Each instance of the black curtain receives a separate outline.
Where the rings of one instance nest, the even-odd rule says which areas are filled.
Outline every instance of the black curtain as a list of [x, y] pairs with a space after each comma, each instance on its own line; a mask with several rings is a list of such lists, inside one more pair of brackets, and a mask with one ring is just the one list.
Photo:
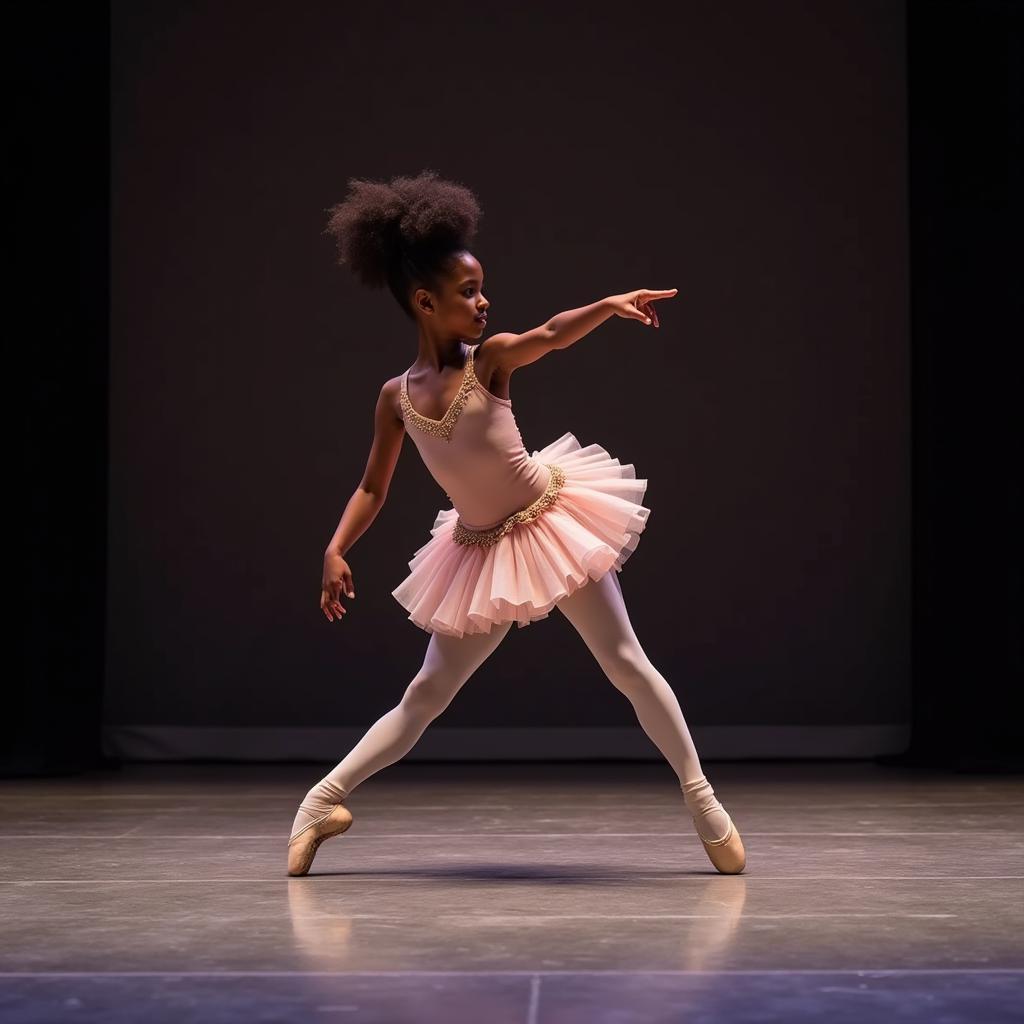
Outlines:
[[1021, 379], [1013, 370], [1021, 343], [1021, 187], [1021, 5], [1003, 0], [911, 0], [908, 7], [908, 111], [912, 372], [913, 700], [911, 745], [905, 756], [881, 761], [950, 767], [962, 771], [1020, 771], [1024, 760], [1024, 733], [1014, 699], [1022, 686], [1022, 624]]
[[101, 764], [106, 537], [109, 190], [109, 14], [105, 4], [62, 7], [58, 18], [47, 6], [23, 5], [7, 38], [15, 78], [9, 211], [15, 227], [13, 304], [22, 310], [21, 327], [8, 327], [8, 386], [18, 400], [24, 484], [11, 490], [22, 527], [8, 538], [21, 557], [24, 591], [11, 579], [9, 597], [19, 607], [22, 668], [5, 691], [0, 769], [5, 775], [66, 774]]

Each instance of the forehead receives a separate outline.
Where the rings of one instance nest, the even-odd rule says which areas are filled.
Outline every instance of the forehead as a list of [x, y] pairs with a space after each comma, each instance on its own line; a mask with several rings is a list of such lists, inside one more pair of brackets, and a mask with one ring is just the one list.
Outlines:
[[451, 278], [459, 285], [475, 280], [479, 284], [483, 278], [483, 268], [477, 259], [469, 253], [460, 253], [455, 259], [452, 265]]

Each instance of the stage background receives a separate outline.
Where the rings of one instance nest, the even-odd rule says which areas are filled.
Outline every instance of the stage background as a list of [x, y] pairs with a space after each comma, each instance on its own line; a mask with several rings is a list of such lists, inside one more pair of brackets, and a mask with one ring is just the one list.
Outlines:
[[[343, 198], [348, 177], [385, 178], [432, 168], [475, 189], [485, 210], [474, 251], [484, 265], [492, 332], [529, 329], [559, 311], [632, 287], [679, 287], [656, 330], [614, 318], [571, 347], [515, 374], [510, 391], [527, 447], [533, 451], [565, 431], [605, 447], [648, 480], [649, 526], [620, 578], [634, 627], [648, 654], [676, 690], [704, 757], [868, 756], [904, 748], [910, 715], [910, 483], [905, 18], [902, 2], [653, 4], [634, 14], [440, 4], [422, 8], [375, 10], [325, 3], [112, 4], [110, 407], [104, 732], [107, 753], [128, 757], [333, 758], [397, 701], [420, 665], [427, 639], [390, 595], [446, 500], [407, 440], [385, 508], [348, 554], [359, 595], [342, 623], [328, 623], [318, 608], [322, 551], [366, 463], [378, 388], [416, 359], [416, 335], [387, 292], [367, 292], [335, 263], [324, 208]], [[510, 634], [409, 756], [659, 756], [565, 619], [558, 613]]]

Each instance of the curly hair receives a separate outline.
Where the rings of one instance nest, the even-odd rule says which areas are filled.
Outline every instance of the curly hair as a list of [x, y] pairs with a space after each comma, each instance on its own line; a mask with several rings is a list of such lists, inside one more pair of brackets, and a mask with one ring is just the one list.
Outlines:
[[415, 177], [400, 176], [384, 182], [353, 178], [348, 181], [349, 192], [343, 201], [327, 209], [330, 216], [325, 232], [335, 238], [339, 265], [348, 267], [361, 282], [372, 288], [387, 286], [407, 316], [415, 320], [410, 296], [417, 286], [437, 291], [452, 255], [466, 250], [475, 236], [482, 212], [475, 194], [462, 184], [438, 178], [437, 172], [427, 169]]

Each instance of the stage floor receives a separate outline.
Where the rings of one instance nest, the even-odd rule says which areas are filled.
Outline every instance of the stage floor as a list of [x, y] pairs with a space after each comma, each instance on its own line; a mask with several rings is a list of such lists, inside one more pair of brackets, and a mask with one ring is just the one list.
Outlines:
[[745, 839], [748, 869], [740, 876], [718, 875], [704, 854], [671, 771], [663, 764], [395, 764], [367, 780], [347, 802], [356, 820], [348, 833], [322, 844], [309, 877], [287, 878], [284, 847], [297, 803], [329, 765], [228, 766], [138, 765], [74, 778], [0, 781], [0, 928], [0, 1021], [13, 1022], [309, 1021], [582, 1024], [720, 1021], [861, 1022], [869, 1019], [932, 1022], [1020, 1021], [1024, 990], [1024, 781], [1014, 776], [945, 774], [843, 762], [704, 764], [705, 771]]

